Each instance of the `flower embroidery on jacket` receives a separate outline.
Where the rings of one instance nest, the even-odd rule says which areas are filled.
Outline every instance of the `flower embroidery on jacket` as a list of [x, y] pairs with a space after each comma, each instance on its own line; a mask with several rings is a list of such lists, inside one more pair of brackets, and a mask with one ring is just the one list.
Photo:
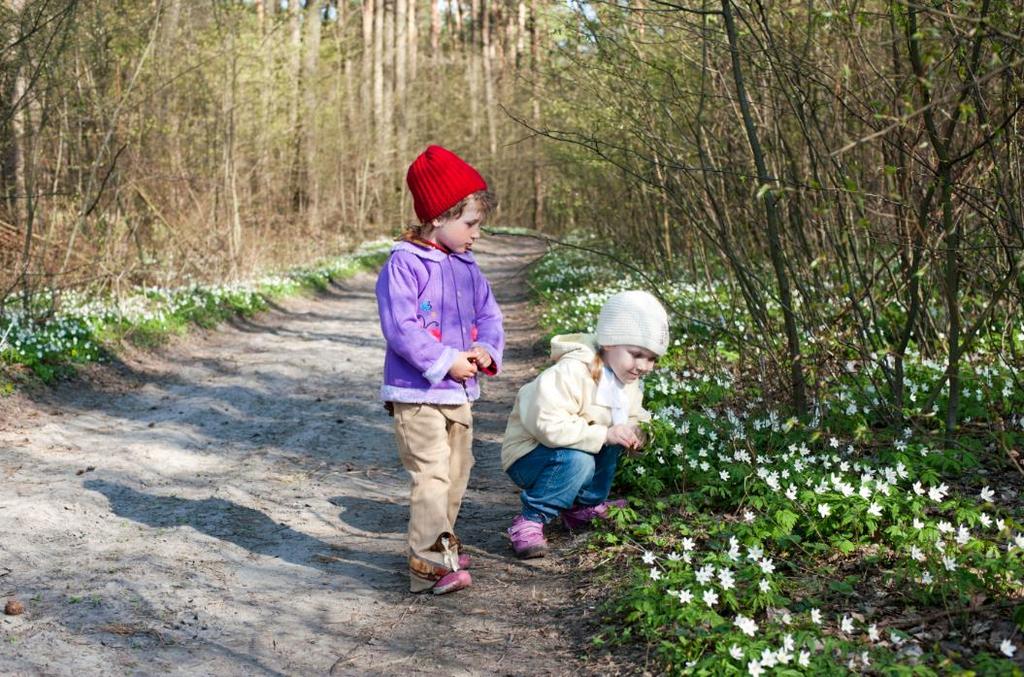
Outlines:
[[428, 331], [436, 340], [441, 341], [441, 330], [439, 322], [433, 318], [437, 318], [437, 312], [433, 310], [432, 303], [428, 300], [424, 300], [419, 304], [419, 308], [424, 314], [429, 313], [429, 318], [417, 313], [417, 319], [422, 327]]

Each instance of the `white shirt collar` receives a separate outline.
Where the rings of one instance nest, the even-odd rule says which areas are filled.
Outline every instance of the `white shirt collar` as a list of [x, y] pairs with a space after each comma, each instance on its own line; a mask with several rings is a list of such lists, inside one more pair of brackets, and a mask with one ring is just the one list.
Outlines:
[[599, 405], [609, 407], [611, 411], [612, 425], [618, 425], [628, 422], [628, 400], [625, 390], [625, 386], [608, 366], [604, 365], [595, 396], [595, 403]]

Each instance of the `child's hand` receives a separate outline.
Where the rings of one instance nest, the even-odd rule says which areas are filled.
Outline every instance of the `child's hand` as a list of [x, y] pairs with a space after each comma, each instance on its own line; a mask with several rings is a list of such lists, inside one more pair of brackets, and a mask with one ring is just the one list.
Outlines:
[[492, 366], [493, 360], [486, 350], [479, 346], [474, 346], [468, 353], [472, 355], [472, 359], [479, 368], [485, 370]]
[[641, 432], [637, 426], [629, 424], [620, 424], [609, 427], [606, 437], [607, 443], [613, 445], [620, 445], [631, 450], [639, 449], [643, 444]]
[[478, 368], [471, 358], [475, 358], [472, 352], [459, 352], [448, 373], [453, 379], [459, 382], [464, 382], [476, 375]]

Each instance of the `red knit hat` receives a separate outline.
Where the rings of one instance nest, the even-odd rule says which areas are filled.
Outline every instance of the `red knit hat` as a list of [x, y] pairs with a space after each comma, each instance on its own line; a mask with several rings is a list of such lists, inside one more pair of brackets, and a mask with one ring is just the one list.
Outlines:
[[413, 197], [415, 211], [421, 223], [426, 223], [439, 216], [471, 194], [487, 189], [487, 183], [475, 169], [452, 152], [438, 145], [431, 145], [413, 161], [408, 170], [406, 180]]

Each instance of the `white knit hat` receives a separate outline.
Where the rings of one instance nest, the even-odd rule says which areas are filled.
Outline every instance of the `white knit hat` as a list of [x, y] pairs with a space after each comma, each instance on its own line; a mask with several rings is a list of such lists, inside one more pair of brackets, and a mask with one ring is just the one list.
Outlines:
[[659, 301], [650, 293], [643, 291], [624, 291], [611, 296], [605, 303], [600, 312], [597, 325], [597, 342], [600, 346], [625, 345], [633, 345], [645, 348], [660, 356], [667, 351], [669, 340], [669, 333], [667, 313]]

